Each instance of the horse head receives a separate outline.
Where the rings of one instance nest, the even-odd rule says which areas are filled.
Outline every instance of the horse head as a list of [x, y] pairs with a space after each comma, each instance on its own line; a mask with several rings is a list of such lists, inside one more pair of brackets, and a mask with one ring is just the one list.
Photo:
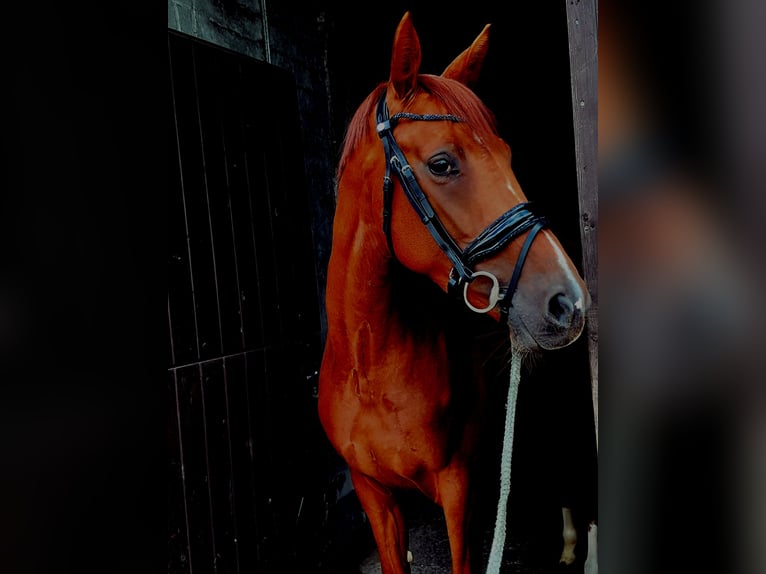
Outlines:
[[384, 146], [387, 161], [383, 162], [378, 147], [374, 164], [385, 170], [381, 212], [390, 253], [405, 267], [429, 277], [444, 290], [463, 298], [469, 307], [508, 324], [514, 344], [521, 349], [553, 349], [568, 345], [581, 334], [590, 298], [579, 272], [546, 222], [527, 199], [511, 167], [511, 149], [498, 133], [493, 115], [473, 91], [488, 49], [490, 25], [486, 26], [467, 49], [457, 56], [439, 76], [421, 73], [421, 44], [408, 12], [398, 26], [394, 39], [389, 80], [379, 87], [375, 128]]

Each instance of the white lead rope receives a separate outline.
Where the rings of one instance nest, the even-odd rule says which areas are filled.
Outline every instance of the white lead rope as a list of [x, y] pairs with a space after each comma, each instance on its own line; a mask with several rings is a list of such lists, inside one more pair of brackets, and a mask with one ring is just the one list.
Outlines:
[[510, 381], [507, 400], [505, 424], [500, 473], [500, 492], [497, 510], [494, 534], [487, 567], [487, 574], [499, 574], [501, 566], [506, 535], [507, 508], [511, 482], [511, 468], [514, 432], [515, 415], [520, 377], [520, 369], [521, 357], [519, 352], [513, 346], [510, 371]]

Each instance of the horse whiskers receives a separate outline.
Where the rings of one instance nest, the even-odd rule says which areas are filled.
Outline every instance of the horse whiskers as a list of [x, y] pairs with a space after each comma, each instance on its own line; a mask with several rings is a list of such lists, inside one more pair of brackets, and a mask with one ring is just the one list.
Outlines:
[[[514, 351], [512, 345], [509, 344], [503, 351], [502, 355], [497, 360], [498, 365], [495, 375], [499, 377], [502, 373], [506, 371], [510, 368], [513, 357]], [[523, 355], [520, 356], [523, 362]]]
[[488, 367], [491, 361], [497, 363], [497, 368], [492, 376], [499, 376], [505, 372], [510, 368], [514, 352], [518, 354], [522, 365], [530, 369], [534, 368], [535, 364], [540, 360], [541, 354], [533, 350], [525, 349], [514, 349], [512, 342], [507, 338], [499, 343], [483, 362], [483, 367]]
[[487, 367], [491, 361], [502, 355], [501, 363], [504, 363], [500, 370], [501, 371], [510, 364], [507, 360], [512, 351], [512, 346], [510, 340], [505, 336], [501, 338], [489, 352], [487, 356], [483, 361], [482, 366]]

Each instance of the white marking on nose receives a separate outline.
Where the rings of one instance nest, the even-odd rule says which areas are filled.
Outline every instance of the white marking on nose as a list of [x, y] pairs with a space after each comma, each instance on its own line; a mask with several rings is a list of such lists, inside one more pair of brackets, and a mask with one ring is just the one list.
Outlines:
[[568, 278], [573, 290], [572, 297], [576, 297], [575, 308], [582, 309], [584, 298], [584, 294], [581, 289], [580, 284], [573, 268], [572, 267], [568, 258], [564, 253], [562, 249], [553, 238], [551, 232], [547, 231], [542, 232], [551, 245], [556, 255], [559, 266]]

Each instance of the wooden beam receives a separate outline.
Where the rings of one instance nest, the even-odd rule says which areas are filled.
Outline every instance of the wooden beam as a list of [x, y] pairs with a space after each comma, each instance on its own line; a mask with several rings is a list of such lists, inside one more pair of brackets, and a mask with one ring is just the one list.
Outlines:
[[598, 96], [597, 77], [597, 33], [598, 9], [596, 0], [566, 0], [568, 30], [573, 119], [577, 174], [583, 259], [582, 263], [584, 278], [592, 298], [592, 305], [586, 317], [586, 333], [588, 341], [591, 375], [591, 383], [597, 450], [598, 446], [598, 348], [597, 225], [598, 220], [597, 127]]

